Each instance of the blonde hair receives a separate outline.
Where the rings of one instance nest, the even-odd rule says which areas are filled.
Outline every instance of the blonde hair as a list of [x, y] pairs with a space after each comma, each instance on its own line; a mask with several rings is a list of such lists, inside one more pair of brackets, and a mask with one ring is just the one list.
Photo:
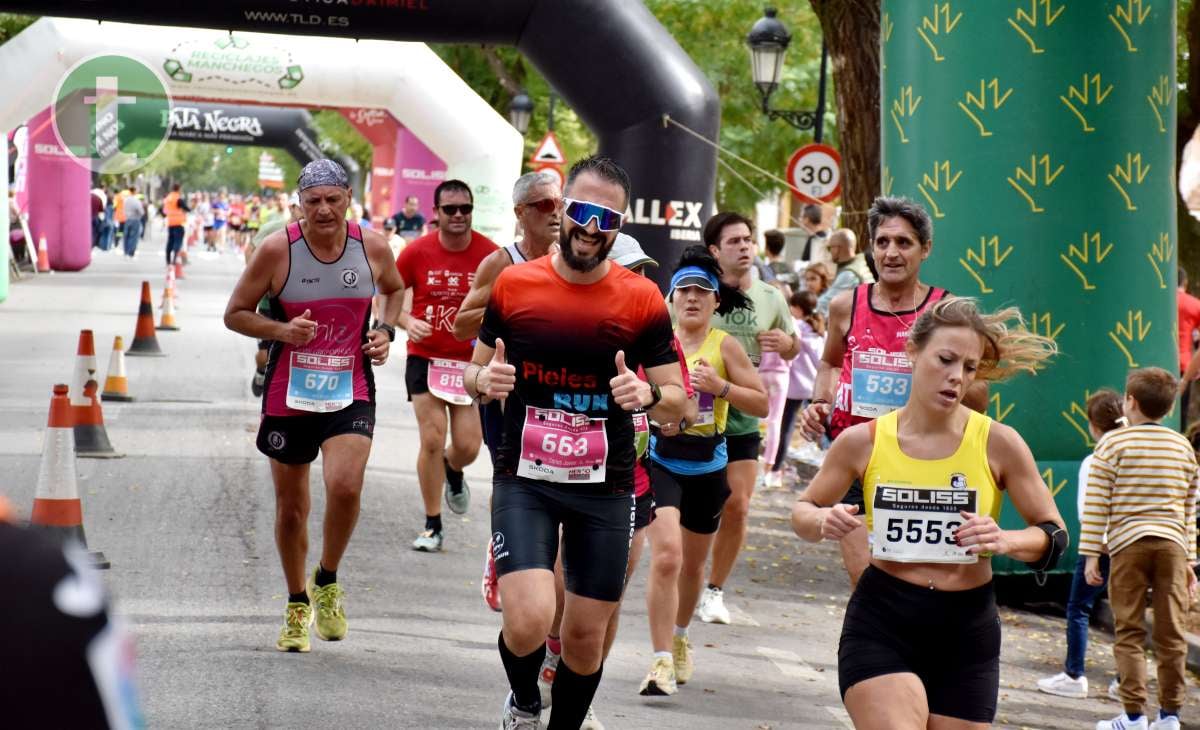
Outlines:
[[983, 341], [984, 350], [976, 376], [979, 380], [1002, 381], [1020, 372], [1035, 373], [1058, 352], [1056, 343], [1050, 338], [1035, 334], [1027, 329], [1019, 309], [1011, 306], [992, 313], [981, 312], [975, 298], [947, 296], [927, 308], [916, 320], [909, 334], [909, 339], [917, 350], [922, 350], [935, 330], [944, 327], [964, 327], [974, 330]]

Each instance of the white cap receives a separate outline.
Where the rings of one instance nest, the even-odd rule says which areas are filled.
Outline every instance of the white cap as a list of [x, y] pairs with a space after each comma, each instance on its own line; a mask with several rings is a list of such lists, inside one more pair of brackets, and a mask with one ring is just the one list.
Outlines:
[[645, 265], [659, 266], [658, 262], [646, 254], [636, 239], [626, 233], [618, 233], [609, 254], [608, 258], [626, 268], [631, 269]]

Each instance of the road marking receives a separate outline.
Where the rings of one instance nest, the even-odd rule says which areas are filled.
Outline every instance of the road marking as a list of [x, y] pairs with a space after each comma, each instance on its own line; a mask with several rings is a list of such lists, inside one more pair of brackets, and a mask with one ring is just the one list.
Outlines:
[[755, 627], [762, 625], [748, 613], [735, 605], [727, 607], [731, 615], [731, 623], [738, 625], [743, 625]]
[[843, 707], [826, 706], [825, 709], [834, 717], [839, 720], [842, 725], [849, 730], [854, 730], [854, 726], [848, 714]]
[[819, 682], [827, 679], [824, 673], [818, 672], [801, 659], [798, 655], [790, 651], [766, 647], [758, 647], [757, 652], [768, 659], [787, 677], [794, 679]]

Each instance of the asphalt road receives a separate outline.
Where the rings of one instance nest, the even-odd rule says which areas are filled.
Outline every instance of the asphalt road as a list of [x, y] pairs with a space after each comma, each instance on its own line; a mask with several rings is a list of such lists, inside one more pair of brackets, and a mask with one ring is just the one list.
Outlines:
[[[182, 331], [157, 333], [166, 358], [127, 358], [132, 404], [104, 403], [107, 434], [124, 459], [77, 461], [89, 544], [105, 552], [114, 567], [105, 574], [119, 611], [136, 636], [143, 707], [151, 728], [495, 728], [507, 687], [495, 646], [500, 619], [479, 600], [479, 576], [487, 537], [490, 470], [485, 456], [466, 472], [475, 497], [467, 516], [446, 515], [446, 550], [436, 556], [413, 552], [408, 544], [424, 524], [414, 470], [417, 428], [403, 385], [402, 344], [378, 373], [378, 423], [364, 489], [362, 516], [340, 571], [351, 629], [346, 641], [328, 644], [314, 638], [310, 655], [280, 654], [273, 649], [286, 597], [273, 541], [273, 499], [266, 460], [254, 448], [259, 406], [249, 393], [255, 343], [225, 330], [220, 315], [241, 266], [240, 256], [194, 254], [179, 290], [177, 317]], [[692, 625], [697, 667], [693, 681], [672, 698], [646, 699], [636, 692], [651, 659], [644, 600], [645, 561], [627, 594], [620, 632], [595, 701], [596, 712], [608, 728], [850, 728], [836, 689], [836, 646], [847, 587], [834, 546], [801, 544], [785, 522], [795, 492], [786, 488], [756, 495], [749, 543], [727, 593], [736, 623], [731, 626]], [[134, 262], [100, 251], [85, 272], [44, 275], [14, 283], [0, 316], [0, 490], [26, 516], [32, 503], [51, 386], [70, 379], [79, 329], [94, 329], [101, 375], [107, 371], [113, 335], [133, 336], [141, 279], [151, 280], [156, 305], [163, 289], [162, 229]], [[1063, 649], [1063, 620], [1004, 610], [1005, 638], [999, 727], [1084, 728], [1119, 711], [1115, 703], [1098, 698], [1112, 674], [1111, 642], [1096, 632], [1089, 654], [1094, 698], [1083, 702], [1048, 697], [1031, 690], [1035, 679], [1058, 671]], [[319, 460], [314, 466], [311, 566], [317, 559], [323, 500]]]

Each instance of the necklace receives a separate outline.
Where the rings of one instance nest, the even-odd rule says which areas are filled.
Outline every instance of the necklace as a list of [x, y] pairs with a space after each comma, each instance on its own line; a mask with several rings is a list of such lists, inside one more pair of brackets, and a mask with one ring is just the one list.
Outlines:
[[[890, 308], [884, 310], [894, 318], [905, 328], [911, 327], [912, 322], [907, 322], [901, 317], [894, 310]], [[912, 305], [908, 311], [914, 314], [917, 307], [917, 297], [920, 286], [919, 281], [913, 291], [912, 297]], [[884, 303], [882, 295], [880, 297], [880, 304]]]

